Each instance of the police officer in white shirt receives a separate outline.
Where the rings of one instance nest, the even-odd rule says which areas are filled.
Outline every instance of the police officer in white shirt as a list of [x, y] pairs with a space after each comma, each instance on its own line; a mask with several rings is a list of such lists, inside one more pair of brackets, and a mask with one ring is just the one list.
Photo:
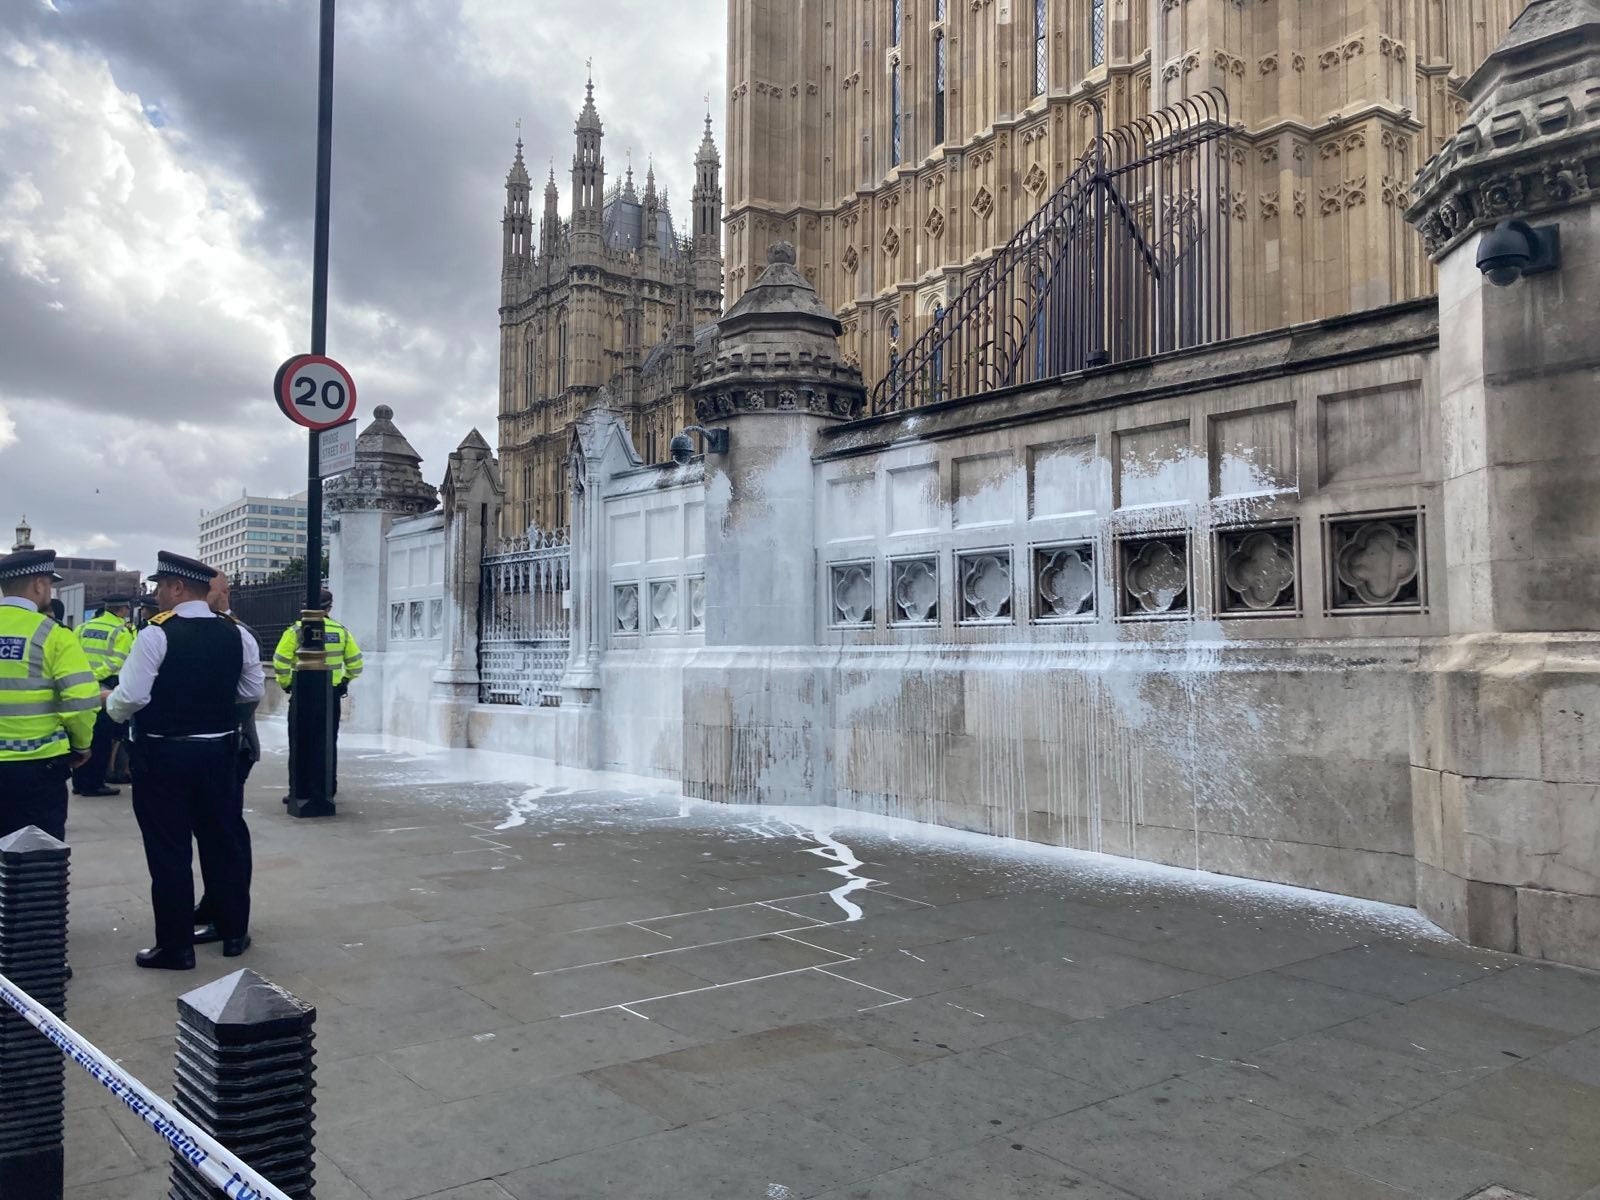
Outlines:
[[239, 956], [249, 945], [250, 844], [235, 774], [241, 707], [254, 705], [265, 694], [259, 647], [237, 622], [214, 614], [206, 601], [215, 570], [195, 560], [162, 551], [154, 580], [161, 613], [140, 631], [105, 707], [114, 721], [132, 719], [133, 803], [151, 873], [156, 943], [135, 957], [139, 967], [188, 971], [195, 966], [193, 912], [195, 906], [190, 843], [198, 843], [202, 874], [226, 957]]

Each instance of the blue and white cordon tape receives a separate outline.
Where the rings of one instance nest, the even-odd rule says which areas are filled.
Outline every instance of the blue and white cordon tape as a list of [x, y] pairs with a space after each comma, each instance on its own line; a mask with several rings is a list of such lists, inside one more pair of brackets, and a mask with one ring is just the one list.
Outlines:
[[196, 1172], [232, 1200], [287, 1200], [291, 1199], [136, 1080], [118, 1068], [110, 1058], [0, 974], [0, 999], [56, 1046], [72, 1062], [77, 1064], [166, 1140]]

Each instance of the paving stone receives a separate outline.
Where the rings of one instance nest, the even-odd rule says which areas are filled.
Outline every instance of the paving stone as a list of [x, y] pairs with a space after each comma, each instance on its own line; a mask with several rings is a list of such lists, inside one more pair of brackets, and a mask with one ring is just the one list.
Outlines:
[[1429, 954], [1426, 949], [1377, 943], [1367, 944], [1278, 968], [1280, 973], [1381, 996], [1395, 1002], [1404, 1002], [1443, 992], [1484, 977], [1495, 968]]
[[684, 1050], [590, 1072], [586, 1078], [674, 1123], [693, 1123], [734, 1111], [797, 1098], [814, 1090], [878, 1077], [903, 1065], [903, 1060], [822, 1025], [798, 1025]]
[[578, 1155], [535, 1168], [514, 1172], [497, 1181], [519, 1200], [594, 1200], [599, 1197], [625, 1197], [629, 1200], [748, 1200], [752, 1197], [804, 1197], [878, 1175], [903, 1164], [887, 1152], [830, 1127], [789, 1112], [770, 1108], [733, 1114], [598, 1152]]
[[1600, 1028], [1600, 974], [1544, 964], [1527, 963], [1514, 969], [1476, 980], [1451, 992], [1444, 998], [1453, 1005], [1472, 1008], [1496, 1014], [1527, 1025], [1537, 1025], [1570, 1034], [1581, 1034]]
[[[251, 791], [257, 856], [256, 941], [247, 963], [319, 1008], [318, 1200], [543, 1200], [805, 1196], [947, 1200], [1122, 1200], [1194, 1193], [1247, 1197], [1461, 1196], [1495, 1182], [1541, 1200], [1573, 1200], [1591, 1190], [1597, 1038], [1592, 979], [1437, 940], [1400, 936], [1396, 921], [1302, 894], [1186, 882], [1040, 851], [1028, 859], [852, 827], [840, 833], [879, 883], [854, 895], [866, 919], [843, 923], [826, 862], [806, 853], [800, 830], [761, 811], [680, 803], [612, 780], [550, 796], [524, 826], [498, 831], [510, 803], [551, 768], [505, 758], [515, 780], [487, 779], [471, 754], [430, 754], [402, 762], [347, 736], [339, 820], [297, 823], [281, 814], [282, 749], [271, 749]], [[171, 1093], [174, 998], [234, 966], [206, 947], [194, 976], [134, 971], [129, 958], [149, 938], [148, 886], [132, 817], [126, 806], [74, 809], [73, 1013], [83, 1031], [159, 1092]], [[68, 1200], [154, 1200], [165, 1195], [166, 1147], [108, 1093], [73, 1071], [68, 1096], [80, 1179], [129, 1166], [118, 1178], [74, 1185]]]
[[1043, 1117], [1069, 1112], [1104, 1098], [1103, 1094], [1084, 1084], [1026, 1066], [984, 1049], [948, 1056], [817, 1092], [806, 1100], [782, 1106], [843, 1132], [872, 1129], [872, 1144], [905, 1162], [915, 1162], [960, 1145], [974, 1143], [1035, 1123]]
[[583, 1080], [567, 1079], [459, 1101], [422, 1112], [321, 1131], [318, 1140], [321, 1151], [366, 1193], [392, 1200], [409, 1200], [457, 1186], [637, 1138], [666, 1127], [662, 1120]]
[[1327, 1164], [1312, 1156], [1300, 1156], [1229, 1187], [1227, 1194], [1240, 1200], [1355, 1200], [1404, 1200], [1416, 1195], [1379, 1182], [1371, 1178]]
[[1016, 1136], [1016, 1140], [1057, 1160], [1118, 1184], [1140, 1196], [1171, 1198], [1200, 1197], [1223, 1190], [1321, 1142], [1327, 1133], [1244, 1101], [1229, 1098], [1189, 1080], [1173, 1080], [1030, 1127]]
[[1129, 1200], [1129, 1194], [1004, 1137], [991, 1139], [953, 1153], [943, 1154], [849, 1187], [826, 1193], [817, 1200], [964, 1200], [1087, 1200]]

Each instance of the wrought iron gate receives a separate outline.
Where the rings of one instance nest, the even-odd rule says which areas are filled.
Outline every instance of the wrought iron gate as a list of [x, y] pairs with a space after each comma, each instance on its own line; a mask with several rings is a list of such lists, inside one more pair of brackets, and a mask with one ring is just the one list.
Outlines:
[[1235, 200], [1230, 190], [1229, 116], [1225, 95], [1212, 89], [1106, 133], [1099, 103], [1090, 101], [1097, 132], [1067, 180], [1003, 249], [971, 278], [961, 293], [904, 355], [895, 358], [871, 397], [874, 414], [898, 411], [1226, 338], [1229, 330], [1229, 232]]
[[570, 645], [570, 607], [571, 569], [570, 532], [562, 529], [548, 534], [534, 528], [527, 537], [506, 543], [482, 561], [480, 605], [479, 665], [480, 701], [486, 703], [531, 706], [559, 704], [561, 679], [567, 667]]

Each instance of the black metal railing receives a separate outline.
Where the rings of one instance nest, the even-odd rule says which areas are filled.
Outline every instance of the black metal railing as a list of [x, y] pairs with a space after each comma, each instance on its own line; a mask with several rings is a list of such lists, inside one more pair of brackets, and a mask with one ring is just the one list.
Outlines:
[[1229, 335], [1231, 193], [1228, 106], [1222, 91], [1210, 89], [1114, 130], [1104, 131], [1102, 109], [1090, 99], [1096, 134], [1065, 182], [994, 258], [976, 269], [961, 293], [903, 355], [895, 354], [872, 396], [873, 413], [894, 412], [1222, 339]]
[[300, 619], [305, 600], [305, 585], [303, 573], [295, 572], [270, 581], [237, 585], [231, 590], [232, 613], [254, 632], [260, 645], [263, 661], [270, 661], [276, 646], [284, 631]]

